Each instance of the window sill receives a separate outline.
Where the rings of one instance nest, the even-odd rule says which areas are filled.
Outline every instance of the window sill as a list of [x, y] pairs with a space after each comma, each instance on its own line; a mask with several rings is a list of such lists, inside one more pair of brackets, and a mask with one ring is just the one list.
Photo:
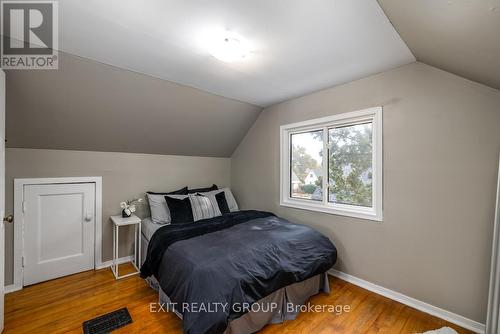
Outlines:
[[382, 214], [377, 214], [370, 210], [362, 211], [362, 209], [355, 209], [349, 210], [339, 209], [334, 207], [326, 206], [322, 203], [306, 203], [300, 200], [287, 199], [279, 201], [281, 206], [305, 210], [330, 214], [336, 215], [356, 218], [368, 220], [378, 222], [382, 222], [383, 218]]

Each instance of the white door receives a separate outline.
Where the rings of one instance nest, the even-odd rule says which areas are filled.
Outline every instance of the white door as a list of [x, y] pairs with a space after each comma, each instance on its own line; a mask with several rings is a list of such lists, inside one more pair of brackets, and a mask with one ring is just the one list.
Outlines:
[[28, 285], [83, 271], [94, 269], [95, 187], [95, 183], [25, 185], [23, 203], [24, 217], [24, 285]]
[[4, 255], [4, 239], [5, 235], [4, 231], [4, 223], [3, 219], [5, 214], [5, 74], [3, 70], [0, 70], [0, 217], [1, 221], [0, 226], [0, 332], [3, 331], [4, 325]]

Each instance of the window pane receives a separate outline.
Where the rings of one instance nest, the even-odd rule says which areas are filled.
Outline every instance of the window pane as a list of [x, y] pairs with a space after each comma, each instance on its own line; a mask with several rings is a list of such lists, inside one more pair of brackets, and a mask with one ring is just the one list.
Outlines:
[[323, 148], [323, 130], [314, 131], [296, 134], [291, 134], [291, 178], [290, 191], [291, 197], [305, 199], [321, 201], [323, 197], [322, 182], [323, 177], [321, 168], [322, 164]]
[[329, 159], [328, 163], [329, 171], [329, 202], [367, 207], [372, 207], [372, 123], [368, 123], [329, 129]]

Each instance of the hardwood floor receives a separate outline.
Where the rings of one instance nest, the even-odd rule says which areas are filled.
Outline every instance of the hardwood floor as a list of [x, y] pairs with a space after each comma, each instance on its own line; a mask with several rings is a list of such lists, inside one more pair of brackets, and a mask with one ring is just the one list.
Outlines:
[[[8, 294], [5, 298], [5, 333], [82, 333], [82, 322], [122, 307], [127, 307], [134, 322], [112, 333], [182, 333], [182, 323], [174, 314], [163, 312], [158, 313], [150, 312], [150, 304], [158, 301], [158, 295], [137, 275], [116, 281], [109, 268], [96, 271], [90, 271], [69, 276], [27, 287], [20, 291]], [[333, 333], [419, 333], [449, 325], [460, 333], [473, 333], [457, 326], [368, 291], [336, 278], [330, 277], [331, 295], [322, 294], [310, 299], [311, 304], [350, 305], [350, 311], [337, 315], [328, 312], [320, 313], [301, 313], [296, 320], [288, 321], [283, 324], [266, 326], [261, 332], [269, 334], [280, 333], [316, 333], [320, 334]]]

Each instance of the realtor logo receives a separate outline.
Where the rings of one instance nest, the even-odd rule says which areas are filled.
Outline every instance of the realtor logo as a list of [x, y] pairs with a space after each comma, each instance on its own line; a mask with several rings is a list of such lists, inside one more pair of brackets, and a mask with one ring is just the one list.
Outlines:
[[1, 3], [1, 40], [0, 67], [3, 69], [58, 69], [58, 5], [57, 1], [21, 1], [3, 0]]

